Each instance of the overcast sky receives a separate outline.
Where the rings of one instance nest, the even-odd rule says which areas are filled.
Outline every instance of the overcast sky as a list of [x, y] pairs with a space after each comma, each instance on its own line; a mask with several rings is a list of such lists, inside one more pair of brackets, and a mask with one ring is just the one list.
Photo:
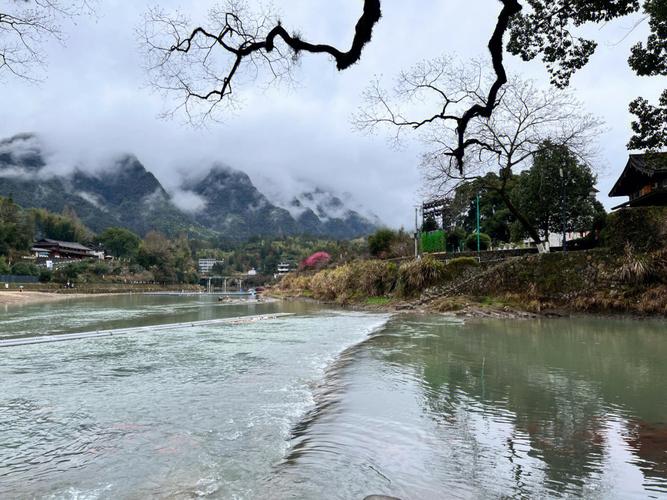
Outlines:
[[[419, 200], [420, 176], [417, 168], [422, 144], [408, 141], [401, 150], [392, 149], [384, 135], [370, 136], [354, 131], [349, 119], [361, 103], [361, 92], [376, 75], [390, 84], [393, 77], [419, 60], [450, 54], [462, 60], [482, 57], [500, 4], [495, 0], [475, 0], [475, 13], [467, 12], [470, 0], [385, 0], [382, 19], [359, 64], [339, 74], [326, 56], [305, 55], [297, 72], [298, 88], [262, 88], [247, 86], [237, 89], [243, 100], [243, 107], [220, 123], [211, 123], [205, 128], [193, 128], [180, 116], [168, 121], [158, 117], [165, 108], [163, 97], [149, 89], [136, 33], [145, 11], [156, 4], [201, 16], [215, 3], [203, 0], [157, 1], [98, 0], [96, 16], [77, 19], [75, 25], [65, 23], [66, 44], [51, 42], [44, 48], [49, 64], [41, 73], [45, 80], [35, 85], [14, 79], [0, 80], [0, 137], [28, 131], [40, 133], [69, 158], [83, 158], [90, 167], [103, 164], [104, 156], [132, 151], [169, 189], [175, 186], [183, 172], [193, 173], [207, 169], [214, 160], [248, 172], [260, 187], [288, 194], [306, 184], [348, 193], [390, 225], [410, 227], [415, 203]], [[587, 110], [605, 119], [607, 130], [600, 139], [599, 184], [603, 203], [608, 207], [616, 203], [605, 196], [626, 161], [631, 117], [627, 111], [628, 102], [640, 94], [655, 101], [663, 84], [658, 78], [637, 78], [626, 63], [630, 47], [646, 34], [646, 25], [631, 31], [636, 19], [623, 19], [591, 30], [601, 44], [591, 63], [574, 77], [572, 84], [578, 98], [586, 104]], [[308, 40], [348, 46], [361, 8], [361, 0], [274, 0], [273, 4], [288, 29], [299, 30]], [[509, 55], [509, 71], [534, 78], [547, 86], [547, 74], [539, 62], [527, 64]], [[477, 25], [482, 16], [483, 30]]]

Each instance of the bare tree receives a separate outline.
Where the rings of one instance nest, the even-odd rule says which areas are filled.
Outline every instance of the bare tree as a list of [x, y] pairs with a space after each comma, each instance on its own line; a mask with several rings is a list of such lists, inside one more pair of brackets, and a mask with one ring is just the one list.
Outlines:
[[[159, 10], [152, 10], [147, 16], [144, 35], [152, 81], [157, 88], [177, 95], [178, 108], [184, 108], [190, 119], [195, 108], [201, 109], [196, 115], [207, 117], [220, 105], [235, 106], [233, 82], [245, 79], [254, 79], [260, 70], [267, 68], [273, 78], [280, 79], [290, 75], [290, 67], [301, 53], [326, 54], [334, 60], [339, 70], [345, 70], [360, 60], [364, 48], [371, 40], [374, 28], [381, 18], [381, 0], [364, 0], [362, 13], [358, 20], [350, 48], [345, 51], [331, 45], [306, 41], [298, 33], [289, 33], [275, 16], [253, 13], [244, 0], [228, 0], [209, 14], [208, 27], [199, 26], [191, 28], [192, 23], [187, 17], [167, 14]], [[510, 19], [522, 8], [517, 0], [499, 0], [501, 7], [488, 46], [495, 77], [484, 98], [462, 112], [457, 118], [458, 143], [453, 152], [461, 169], [465, 149], [470, 145], [463, 140], [469, 122], [475, 118], [490, 116], [497, 100], [498, 94], [507, 79], [503, 61], [503, 36], [509, 28]]]
[[64, 41], [61, 26], [62, 19], [72, 18], [84, 12], [91, 10], [90, 2], [86, 0], [8, 0], [3, 3], [0, 12], [0, 78], [6, 74], [29, 80], [35, 80], [34, 69], [45, 64], [42, 48], [42, 44], [49, 39]]
[[[468, 108], [485, 100], [485, 85], [481, 62], [467, 67], [457, 66], [448, 59], [442, 58], [421, 63], [409, 71], [401, 73], [393, 92], [386, 92], [377, 81], [365, 92], [365, 106], [354, 119], [359, 128], [372, 131], [380, 127], [391, 129], [393, 140], [399, 140], [405, 130], [419, 130], [428, 150], [422, 157], [423, 176], [428, 188], [439, 195], [449, 197], [464, 184], [475, 181], [485, 189], [497, 192], [508, 208], [538, 245], [543, 244], [538, 231], [513, 203], [508, 190], [508, 183], [514, 174], [528, 166], [534, 156], [548, 144], [566, 147], [584, 163], [589, 164], [595, 155], [595, 138], [602, 125], [599, 119], [582, 111], [583, 107], [569, 92], [552, 88], [541, 90], [531, 81], [513, 78], [504, 86], [491, 118], [477, 116], [469, 123], [463, 140], [467, 145], [466, 170], [460, 171], [456, 150], [459, 132], [457, 118], [458, 108]], [[420, 107], [428, 110], [425, 117], [419, 116]], [[430, 114], [434, 108], [440, 110], [437, 115]]]

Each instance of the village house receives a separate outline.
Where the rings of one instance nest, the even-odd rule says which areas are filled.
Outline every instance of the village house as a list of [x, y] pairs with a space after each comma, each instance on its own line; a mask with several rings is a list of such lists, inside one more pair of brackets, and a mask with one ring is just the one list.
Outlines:
[[43, 265], [50, 269], [56, 263], [67, 262], [67, 261], [87, 259], [105, 259], [104, 252], [97, 252], [85, 246], [75, 242], [69, 242], [50, 239], [42, 239], [33, 244], [31, 251], [38, 265]]
[[291, 272], [291, 267], [290, 263], [286, 262], [282, 262], [278, 265], [277, 270], [277, 275], [279, 276], [283, 276]]
[[206, 276], [210, 275], [211, 272], [216, 264], [224, 265], [224, 260], [217, 259], [213, 258], [202, 258], [198, 260], [198, 269], [200, 274]]
[[667, 152], [649, 154], [631, 154], [625, 168], [609, 194], [610, 197], [628, 196], [630, 200], [613, 208], [614, 209], [643, 206], [667, 206]]

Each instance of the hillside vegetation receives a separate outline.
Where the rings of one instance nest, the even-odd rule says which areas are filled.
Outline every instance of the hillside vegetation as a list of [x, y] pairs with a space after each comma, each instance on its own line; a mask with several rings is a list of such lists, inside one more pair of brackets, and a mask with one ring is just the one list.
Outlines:
[[462, 299], [481, 305], [541, 312], [556, 310], [605, 313], [627, 313], [653, 315], [667, 315], [667, 207], [624, 210], [610, 214], [603, 237], [603, 246], [593, 250], [523, 256], [498, 263], [478, 265], [474, 258], [456, 258], [444, 263], [427, 255], [419, 260], [405, 260], [400, 263], [378, 260], [359, 261], [313, 273], [296, 274], [285, 277], [279, 287], [279, 292], [286, 295], [305, 296], [341, 304], [397, 305], [401, 307], [426, 307], [441, 311], [460, 309]]

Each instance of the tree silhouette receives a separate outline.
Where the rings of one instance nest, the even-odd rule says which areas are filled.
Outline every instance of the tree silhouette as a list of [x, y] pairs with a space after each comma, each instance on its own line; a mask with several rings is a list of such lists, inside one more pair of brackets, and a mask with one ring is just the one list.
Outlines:
[[[144, 38], [153, 84], [158, 88], [177, 95], [179, 104], [174, 111], [184, 109], [190, 119], [195, 118], [196, 103], [204, 104], [202, 118], [208, 118], [219, 105], [234, 105], [234, 82], [246, 77], [256, 77], [265, 69], [273, 80], [290, 79], [292, 65], [302, 53], [325, 54], [331, 57], [339, 70], [345, 70], [360, 60], [365, 46], [371, 41], [374, 29], [381, 18], [381, 0], [364, 0], [362, 13], [358, 20], [350, 48], [343, 50], [331, 45], [306, 41], [298, 33], [290, 33], [278, 19], [266, 13], [254, 14], [243, 0], [229, 0], [226, 4], [212, 10], [208, 26], [193, 26], [187, 17], [169, 15], [158, 9], [149, 12], [146, 19]], [[462, 174], [465, 150], [479, 145], [478, 139], [467, 134], [469, 124], [477, 118], [489, 118], [498, 104], [501, 90], [508, 80], [503, 60], [505, 51], [504, 36], [510, 33], [507, 49], [527, 60], [541, 56], [552, 76], [553, 84], [566, 87], [572, 74], [586, 64], [596, 48], [596, 43], [577, 36], [574, 30], [586, 22], [603, 23], [641, 10], [638, 0], [620, 0], [613, 2], [598, 0], [498, 0], [501, 7], [488, 42], [488, 48], [494, 79], [478, 101], [454, 114], [447, 114], [445, 110], [437, 110], [430, 120], [446, 117], [455, 123], [456, 140], [450, 152]], [[634, 47], [631, 65], [664, 75], [660, 57], [664, 51], [664, 39], [661, 35], [665, 23], [664, 0], [646, 0], [643, 9], [654, 33], [645, 45]], [[644, 136], [655, 130], [654, 113], [636, 105], [639, 126]]]
[[45, 60], [41, 48], [42, 44], [49, 39], [63, 42], [63, 36], [61, 24], [64, 19], [71, 19], [81, 14], [92, 10], [90, 0], [9, 0], [0, 6], [0, 79], [6, 74], [28, 80], [35, 80], [34, 69], [45, 65]]

